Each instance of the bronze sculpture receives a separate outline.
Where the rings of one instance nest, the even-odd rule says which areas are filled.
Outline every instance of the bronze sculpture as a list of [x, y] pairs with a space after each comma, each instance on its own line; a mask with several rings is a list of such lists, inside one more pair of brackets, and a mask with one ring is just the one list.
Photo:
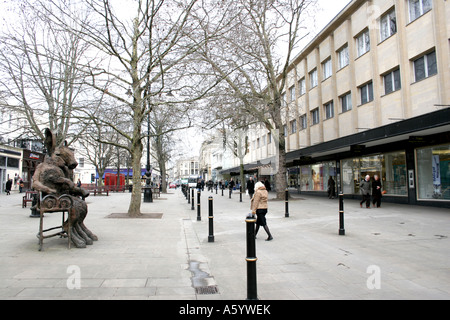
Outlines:
[[33, 177], [32, 188], [41, 193], [41, 199], [48, 195], [59, 197], [63, 195], [68, 195], [72, 200], [72, 207], [68, 210], [69, 214], [68, 219], [64, 222], [63, 227], [66, 233], [69, 234], [72, 241], [77, 248], [84, 248], [99, 239], [83, 224], [87, 214], [87, 205], [84, 199], [89, 196], [89, 192], [83, 188], [77, 187], [71, 179], [72, 171], [78, 164], [75, 159], [73, 151], [67, 147], [67, 141], [61, 146], [56, 146], [56, 137], [49, 129], [45, 129], [45, 145], [48, 153], [43, 163], [39, 164]]

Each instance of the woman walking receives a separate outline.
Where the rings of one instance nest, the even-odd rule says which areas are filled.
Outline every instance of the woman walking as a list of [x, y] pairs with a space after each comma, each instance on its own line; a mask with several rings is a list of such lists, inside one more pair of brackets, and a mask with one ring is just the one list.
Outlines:
[[268, 192], [262, 182], [257, 182], [255, 185], [255, 193], [251, 201], [251, 209], [253, 214], [256, 214], [257, 218], [255, 234], [255, 237], [258, 232], [261, 225], [266, 232], [269, 237], [265, 241], [269, 241], [273, 239], [268, 227], [265, 216], [268, 211]]

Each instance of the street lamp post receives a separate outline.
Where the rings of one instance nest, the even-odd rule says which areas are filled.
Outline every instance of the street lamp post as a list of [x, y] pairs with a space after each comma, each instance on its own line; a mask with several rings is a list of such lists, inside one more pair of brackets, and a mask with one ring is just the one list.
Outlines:
[[144, 188], [144, 203], [153, 202], [152, 192], [151, 179], [151, 175], [150, 154], [150, 113], [148, 113], [147, 126], [147, 132], [148, 136], [147, 143], [147, 153], [146, 174], [145, 172], [146, 180], [146, 184]]

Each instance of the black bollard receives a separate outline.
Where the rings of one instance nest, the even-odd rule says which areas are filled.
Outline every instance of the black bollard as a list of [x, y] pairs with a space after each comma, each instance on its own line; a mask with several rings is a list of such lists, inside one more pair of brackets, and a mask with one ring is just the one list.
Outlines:
[[213, 197], [211, 196], [207, 199], [209, 199], [209, 231], [208, 242], [214, 242], [214, 238], [213, 223]]
[[344, 194], [340, 192], [339, 197], [339, 235], [345, 235], [344, 222], [344, 207], [343, 198]]
[[201, 211], [200, 204], [200, 196], [201, 194], [200, 189], [197, 193], [197, 221], [201, 221], [201, 216], [200, 209]]
[[247, 255], [246, 259], [247, 263], [247, 300], [258, 300], [257, 293], [257, 274], [256, 263], [257, 259], [256, 255], [255, 232], [255, 226], [256, 218], [252, 214], [248, 214], [246, 219], [247, 241]]
[[188, 199], [188, 204], [190, 204], [190, 189], [188, 186], [186, 194], [186, 198]]
[[215, 186], [216, 194], [218, 194], [218, 186], [217, 185]]
[[285, 194], [285, 217], [289, 217], [289, 192], [287, 188], [286, 187]]
[[240, 202], [242, 202], [242, 186], [240, 186]]
[[222, 194], [220, 195], [224, 196], [224, 188], [223, 187], [221, 188]]
[[230, 189], [229, 190], [229, 198], [231, 199], [232, 192], [232, 188]]
[[194, 210], [194, 188], [192, 188], [191, 197], [191, 210]]

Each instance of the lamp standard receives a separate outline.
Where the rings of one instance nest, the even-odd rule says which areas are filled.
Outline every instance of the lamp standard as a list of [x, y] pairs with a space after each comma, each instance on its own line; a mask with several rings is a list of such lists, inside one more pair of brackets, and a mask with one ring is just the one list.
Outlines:
[[146, 184], [144, 188], [144, 202], [148, 203], [149, 202], [153, 202], [152, 192], [151, 177], [152, 169], [151, 171], [150, 158], [150, 112], [148, 113], [147, 122], [147, 132], [148, 136], [147, 141], [147, 153], [146, 174], [145, 172], [146, 180]]

